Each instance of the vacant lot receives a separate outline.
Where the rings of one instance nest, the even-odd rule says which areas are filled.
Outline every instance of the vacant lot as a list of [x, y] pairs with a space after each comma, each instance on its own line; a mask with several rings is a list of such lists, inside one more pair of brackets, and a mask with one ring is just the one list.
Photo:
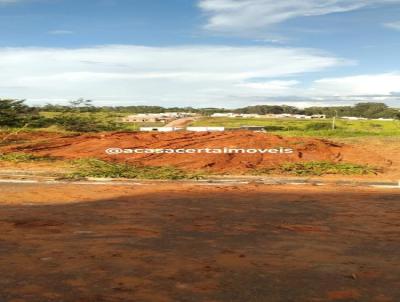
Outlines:
[[[301, 176], [344, 175], [368, 178], [397, 180], [400, 175], [399, 159], [400, 153], [394, 151], [399, 147], [400, 140], [380, 136], [372, 145], [371, 140], [347, 139], [343, 142], [309, 137], [291, 137], [245, 131], [228, 131], [217, 133], [202, 133], [184, 132], [162, 133], [112, 132], [81, 134], [66, 134], [43, 132], [23, 132], [3, 138], [0, 147], [0, 167], [9, 166], [13, 162], [29, 161], [44, 164], [46, 159], [54, 160], [49, 165], [54, 166], [54, 161], [88, 160], [95, 159], [116, 164], [128, 164], [137, 168], [141, 167], [164, 168], [160, 173], [179, 177], [184, 175], [180, 171], [193, 174], [198, 173], [206, 176], [211, 174], [240, 175], [290, 175]], [[156, 153], [126, 154], [108, 155], [105, 151], [110, 148], [137, 149], [219, 149], [226, 148], [252, 149], [290, 148], [294, 151], [288, 154], [250, 153], [238, 153], [226, 154], [220, 153], [180, 154]], [[130, 174], [124, 172], [126, 167], [104, 165], [96, 162], [96, 173], [90, 173], [86, 176], [111, 177]], [[81, 170], [89, 171], [94, 166], [85, 164]], [[150, 174], [158, 174], [157, 170], [152, 170]]]
[[305, 136], [328, 137], [350, 137], [369, 136], [398, 137], [400, 140], [400, 121], [389, 121], [367, 120], [354, 121], [336, 120], [336, 130], [332, 130], [332, 119], [322, 120], [309, 120], [287, 119], [265, 119], [243, 118], [205, 118], [193, 123], [197, 126], [221, 126], [231, 128], [246, 126], [264, 126], [268, 132], [290, 136]]
[[134, 301], [146, 302], [207, 301], [251, 302], [256, 301], [281, 302], [330, 301], [396, 302], [400, 300], [399, 234], [400, 192], [369, 189], [334, 187], [213, 186], [176, 185], [172, 184], [139, 186], [28, 185], [0, 184], [0, 301], [28, 302], [61, 301], [69, 302]]

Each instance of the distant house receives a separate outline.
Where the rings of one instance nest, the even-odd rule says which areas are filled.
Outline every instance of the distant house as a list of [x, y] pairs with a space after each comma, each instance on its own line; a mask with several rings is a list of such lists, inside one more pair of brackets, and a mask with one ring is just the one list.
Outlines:
[[125, 117], [121, 119], [121, 122], [126, 123], [154, 123], [158, 122], [167, 123], [176, 119], [192, 116], [194, 116], [195, 115], [191, 113], [179, 112], [166, 112], [168, 113], [146, 114], [142, 114], [130, 115]]
[[377, 118], [379, 119], [375, 119], [373, 120], [382, 121], [395, 121], [395, 119], [391, 118]]
[[236, 117], [247, 118], [258, 118], [262, 117], [262, 115], [256, 114], [241, 114]]
[[222, 117], [237, 117], [238, 115], [239, 114], [231, 113], [215, 113], [210, 116], [212, 117], [217, 117], [215, 118]]
[[326, 119], [327, 118], [326, 115], [322, 114], [315, 114], [310, 117], [313, 119]]
[[187, 127], [186, 129], [187, 131], [196, 132], [221, 132], [225, 131], [225, 127]]
[[292, 115], [293, 118], [300, 119], [312, 119], [312, 118], [311, 116], [296, 114], [297, 115]]
[[291, 114], [277, 114], [276, 113], [275, 118], [292, 118], [295, 116]]
[[352, 117], [345, 116], [341, 117], [341, 119], [350, 120], [367, 120], [367, 118], [357, 117]]
[[241, 125], [240, 130], [245, 130], [257, 132], [266, 132], [265, 127], [263, 126], [242, 126]]
[[136, 115], [130, 115], [125, 117], [121, 119], [121, 122], [126, 123], [151, 123], [160, 122], [161, 120], [157, 117], [153, 115], [143, 114], [140, 114]]
[[183, 128], [175, 127], [141, 127], [140, 130], [142, 132], [171, 132], [183, 130]]
[[212, 117], [220, 117], [237, 118], [258, 118], [262, 117], [262, 115], [256, 114], [247, 114], [229, 113], [215, 113], [210, 116]]
[[215, 113], [210, 117], [219, 117], [240, 118], [255, 118], [276, 119], [285, 118], [306, 119], [325, 119], [327, 115], [318, 114], [310, 116], [306, 115], [298, 114], [291, 114], [287, 113], [279, 114], [267, 114], [263, 115], [257, 114], [245, 114], [225, 113]]
[[261, 115], [260, 118], [271, 119], [275, 119], [279, 117], [275, 114], [264, 114], [266, 115]]

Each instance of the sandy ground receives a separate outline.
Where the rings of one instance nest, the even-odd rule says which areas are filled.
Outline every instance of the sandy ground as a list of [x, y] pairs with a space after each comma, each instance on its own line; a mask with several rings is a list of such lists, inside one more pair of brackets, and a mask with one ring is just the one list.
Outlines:
[[338, 187], [246, 185], [241, 186], [159, 185], [114, 186], [0, 184], [0, 302], [61, 302], [115, 301], [158, 302], [182, 301], [276, 302], [330, 301], [395, 302], [400, 301], [400, 221], [400, 191]]

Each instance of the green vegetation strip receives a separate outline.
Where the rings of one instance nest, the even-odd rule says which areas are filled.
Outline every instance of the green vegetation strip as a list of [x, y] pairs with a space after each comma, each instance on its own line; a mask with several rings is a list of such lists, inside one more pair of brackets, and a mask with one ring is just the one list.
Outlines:
[[330, 137], [336, 137], [340, 138], [349, 137], [375, 136], [386, 137], [393, 137], [400, 136], [400, 121], [361, 120], [357, 121], [337, 120], [335, 125], [336, 129], [332, 129], [332, 120], [308, 120], [286, 119], [240, 118], [211, 118], [207, 117], [194, 122], [191, 126], [215, 126], [228, 128], [236, 128], [244, 126], [257, 126], [264, 127], [266, 132], [276, 134], [288, 136]]
[[174, 167], [155, 167], [135, 166], [125, 163], [113, 163], [104, 161], [97, 159], [81, 159], [73, 161], [73, 165], [76, 171], [70, 174], [67, 178], [74, 179], [79, 179], [91, 177], [96, 178], [116, 178], [139, 179], [169, 180], [190, 179], [198, 179], [202, 177], [198, 174], [191, 174]]
[[[169, 180], [192, 179], [202, 179], [206, 177], [206, 174], [198, 173], [190, 173], [177, 168], [169, 166], [161, 167], [137, 166], [126, 163], [118, 163], [108, 162], [92, 158], [87, 159], [72, 160], [71, 164], [74, 171], [62, 178], [73, 179], [84, 179], [89, 177], [96, 178], [115, 178], [138, 179]], [[276, 167], [255, 170], [252, 175], [284, 175], [307, 176], [340, 175], [368, 175], [382, 173], [381, 169], [373, 166], [347, 163], [335, 163], [323, 161], [309, 161], [311, 162], [286, 163]], [[24, 153], [10, 153], [6, 154], [0, 154], [0, 161], [4, 161], [16, 163], [41, 162], [51, 162], [56, 160], [55, 158]]]
[[6, 161], [8, 162], [19, 163], [34, 162], [43, 161], [47, 162], [56, 160], [55, 159], [55, 158], [47, 156], [37, 156], [32, 154], [24, 153], [9, 153], [5, 154], [0, 154], [0, 161]]
[[256, 171], [255, 174], [259, 175], [266, 174], [281, 174], [301, 176], [312, 176], [335, 175], [367, 175], [376, 174], [383, 171], [379, 168], [367, 165], [363, 165], [348, 163], [335, 163], [323, 161], [312, 161], [310, 162], [290, 163], [286, 163], [278, 167], [274, 168], [261, 169]]
[[[182, 179], [201, 179], [206, 175], [189, 173], [174, 167], [155, 167], [135, 166], [125, 163], [111, 163], [96, 159], [81, 159], [73, 162], [76, 171], [68, 176], [68, 178], [75, 179], [80, 179], [89, 177], [100, 178], [116, 178], [139, 179], [177, 180]], [[341, 175], [366, 175], [380, 173], [380, 169], [372, 166], [346, 163], [335, 163], [321, 162], [287, 163], [275, 168], [257, 170], [254, 174], [260, 175], [265, 174], [277, 174], [303, 176], [319, 176], [332, 174]]]

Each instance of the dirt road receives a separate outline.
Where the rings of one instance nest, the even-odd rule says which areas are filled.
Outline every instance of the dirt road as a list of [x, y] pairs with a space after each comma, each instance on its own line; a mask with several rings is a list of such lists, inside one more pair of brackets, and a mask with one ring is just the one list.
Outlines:
[[242, 302], [269, 301], [292, 302], [351, 301], [374, 302], [400, 301], [400, 235], [400, 191], [336, 187], [242, 185], [244, 186], [154, 185], [130, 186], [36, 185], [0, 184], [0, 302], [28, 302], [61, 301], [70, 302], [133, 301], [137, 302], [216, 301]]
[[193, 117], [189, 117], [187, 118], [183, 118], [175, 120], [167, 124], [166, 127], [185, 127], [187, 126], [196, 120], [198, 118]]

